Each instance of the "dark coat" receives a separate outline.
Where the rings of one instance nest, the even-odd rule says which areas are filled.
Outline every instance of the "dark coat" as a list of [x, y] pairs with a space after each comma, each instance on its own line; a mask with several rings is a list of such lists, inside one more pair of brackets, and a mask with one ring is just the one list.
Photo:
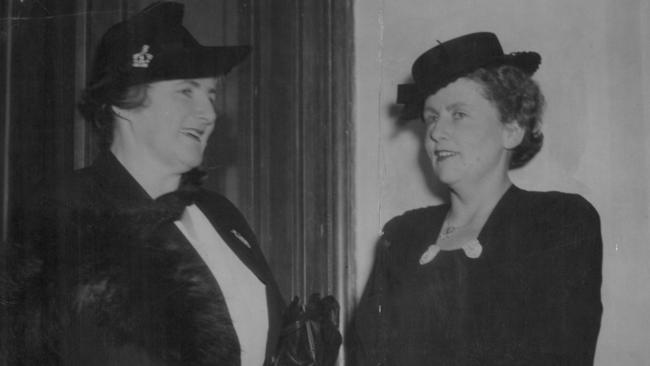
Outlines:
[[13, 298], [17, 307], [13, 336], [18, 365], [240, 365], [240, 346], [219, 285], [199, 255], [173, 222], [180, 217], [185, 205], [193, 202], [199, 207], [235, 254], [266, 286], [269, 314], [267, 358], [271, 356], [277, 342], [284, 303], [254, 235], [241, 213], [223, 196], [204, 190], [192, 183], [192, 174], [187, 175], [179, 191], [152, 200], [114, 156], [108, 153], [100, 156], [93, 166], [81, 170], [40, 197], [30, 211], [30, 220], [22, 253], [28, 253], [22, 280], [25, 291]]
[[602, 245], [599, 217], [594, 208], [580, 196], [556, 192], [528, 192], [513, 186], [506, 192], [493, 211], [477, 238], [484, 248], [481, 257], [471, 259], [461, 250], [439, 252], [432, 262], [420, 266], [419, 259], [429, 245], [435, 242], [449, 207], [444, 205], [413, 210], [391, 220], [385, 226], [374, 269], [366, 288], [356, 315], [352, 335], [353, 365], [568, 365], [573, 366], [592, 365], [602, 313], [600, 290], [601, 285]]

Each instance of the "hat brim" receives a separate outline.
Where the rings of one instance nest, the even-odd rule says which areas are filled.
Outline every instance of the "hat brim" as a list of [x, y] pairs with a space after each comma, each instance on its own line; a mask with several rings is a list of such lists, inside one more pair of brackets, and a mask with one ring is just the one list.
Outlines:
[[155, 55], [146, 69], [133, 68], [131, 75], [129, 75], [129, 84], [133, 85], [158, 81], [181, 79], [190, 79], [208, 77], [216, 77], [228, 74], [234, 67], [240, 63], [247, 57], [251, 50], [251, 46], [230, 46], [208, 47], [200, 46], [194, 48], [171, 52], [163, 52]]
[[422, 113], [423, 104], [426, 98], [452, 82], [480, 68], [507, 65], [514, 66], [520, 69], [529, 76], [535, 73], [541, 63], [541, 56], [535, 52], [517, 52], [490, 59], [456, 73], [448, 75], [440, 79], [433, 85], [423, 88], [416, 84], [398, 84], [397, 103], [405, 105], [400, 114], [400, 120], [407, 121], [420, 118]]

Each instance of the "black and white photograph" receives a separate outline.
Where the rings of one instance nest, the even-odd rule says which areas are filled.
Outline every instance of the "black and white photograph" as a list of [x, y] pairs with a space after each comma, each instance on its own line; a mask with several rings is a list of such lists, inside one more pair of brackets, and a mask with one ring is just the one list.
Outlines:
[[650, 245], [650, 32], [650, 3], [644, 0], [613, 2], [605, 0], [457, 0], [3, 0], [0, 5], [0, 356], [1, 366], [180, 366], [382, 366], [650, 365]]

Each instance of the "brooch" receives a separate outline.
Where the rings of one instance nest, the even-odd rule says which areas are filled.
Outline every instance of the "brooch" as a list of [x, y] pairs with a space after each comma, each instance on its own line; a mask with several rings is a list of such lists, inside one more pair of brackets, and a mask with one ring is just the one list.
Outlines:
[[[475, 259], [480, 257], [482, 253], [483, 248], [478, 239], [475, 239], [470, 241], [461, 247], [466, 256], [469, 258]], [[441, 250], [439, 246], [435, 244], [429, 246], [419, 259], [419, 264], [424, 265], [432, 261]]]
[[250, 249], [251, 249], [251, 246], [247, 240], [237, 231], [233, 229], [231, 232], [236, 238]]
[[153, 58], [152, 54], [148, 53], [149, 49], [149, 45], [144, 44], [146, 45], [143, 45], [141, 51], [137, 53], [133, 54], [132, 58], [133, 62], [132, 65], [133, 67], [144, 68], [148, 68], [150, 62]]
[[476, 239], [473, 240], [463, 245], [462, 249], [467, 257], [474, 259], [479, 258], [482, 253], [483, 248], [479, 241]]
[[441, 249], [435, 244], [433, 244], [428, 247], [419, 260], [419, 264], [422, 265], [426, 264], [432, 261]]

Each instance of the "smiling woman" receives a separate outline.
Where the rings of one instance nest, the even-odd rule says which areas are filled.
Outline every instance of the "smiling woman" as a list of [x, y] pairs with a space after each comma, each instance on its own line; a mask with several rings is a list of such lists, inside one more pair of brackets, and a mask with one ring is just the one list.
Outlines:
[[503, 179], [508, 169], [501, 169], [500, 166], [507, 166], [511, 148], [519, 143], [523, 135], [522, 130], [517, 123], [504, 124], [492, 103], [483, 97], [482, 85], [468, 79], [462, 78], [452, 83], [425, 100], [423, 117], [427, 125], [425, 146], [433, 165], [434, 171], [441, 181], [453, 189], [463, 189], [460, 185], [477, 185], [483, 180]]
[[96, 365], [261, 365], [270, 363], [278, 340], [283, 299], [253, 232], [239, 210], [223, 196], [200, 187], [204, 174], [199, 168], [217, 117], [215, 106], [219, 80], [248, 55], [250, 46], [201, 46], [182, 24], [184, 8], [180, 3], [156, 2], [124, 21], [110, 27], [99, 44], [93, 71], [80, 106], [83, 115], [103, 133], [104, 147], [90, 166], [69, 173], [62, 179], [44, 185], [27, 207], [26, 235], [15, 257], [20, 269], [15, 288], [0, 304], [9, 303], [12, 352], [9, 364], [39, 365], [50, 364]]
[[421, 116], [427, 125], [424, 143], [434, 171], [450, 192], [450, 203], [416, 209], [394, 218], [385, 225], [374, 269], [361, 301], [354, 324], [353, 354], [356, 365], [592, 365], [602, 310], [600, 295], [602, 250], [599, 216], [589, 202], [576, 194], [525, 191], [513, 185], [508, 176], [508, 170], [522, 166], [539, 151], [542, 141], [540, 126], [544, 98], [531, 77], [540, 63], [541, 57], [535, 52], [504, 54], [496, 36], [491, 33], [473, 33], [439, 44], [419, 57], [413, 65], [414, 84], [400, 85], [397, 102], [407, 105], [403, 111], [406, 118]]
[[176, 176], [199, 166], [209, 137], [214, 129], [216, 118], [216, 112], [214, 103], [218, 78], [202, 78], [196, 79], [161, 81], [151, 83], [146, 89], [146, 98], [142, 105], [132, 108], [113, 107], [114, 117], [111, 151], [124, 166], [135, 175], [149, 194], [155, 198], [166, 192], [165, 184], [175, 186], [179, 183], [174, 179], [170, 182], [166, 176]]
[[[204, 1], [178, 0], [186, 6], [183, 25], [200, 44], [252, 44], [250, 56], [220, 83], [213, 98], [218, 109], [216, 124], [203, 153], [201, 168], [209, 173], [201, 177], [195, 169], [182, 174], [181, 183], [201, 181], [204, 188], [220, 192], [240, 208], [260, 239], [259, 243], [284, 294], [307, 299], [311, 293], [337, 294], [342, 303], [342, 324], [351, 303], [344, 300], [353, 293], [352, 238], [352, 105], [351, 73], [352, 48], [352, 0], [308, 2], [293, 0], [266, 2], [243, 0]], [[3, 169], [3, 233], [19, 244], [31, 239], [32, 216], [40, 210], [25, 205], [45, 183], [65, 181], [72, 170], [87, 167], [108, 151], [113, 141], [115, 110], [134, 110], [145, 105], [151, 86], [160, 79], [130, 86], [129, 79], [114, 80], [109, 89], [104, 82], [89, 84], [94, 75], [94, 51], [106, 30], [151, 4], [153, 0], [84, 0], [68, 1], [45, 0], [3, 1], [1, 29], [9, 31], [0, 38], [2, 60], [0, 64], [8, 93], [0, 104], [10, 144], [1, 147], [8, 152]], [[128, 42], [117, 42], [108, 56], [126, 53], [124, 69], [151, 73], [164, 58], [150, 43], [138, 44], [127, 50]], [[197, 140], [208, 136], [195, 127], [183, 128], [181, 139], [193, 157]], [[254, 245], [247, 231], [240, 229], [222, 234], [233, 241]], [[166, 75], [172, 80], [196, 80], [206, 75]], [[95, 180], [103, 187], [117, 182], [103, 174]], [[240, 222], [241, 215], [226, 210], [222, 218]], [[157, 195], [155, 190], [146, 191], [140, 183], [136, 191], [149, 197]], [[106, 198], [99, 188], [87, 200]], [[88, 102], [77, 114], [74, 105], [80, 100]], [[185, 58], [169, 63], [169, 67], [184, 65]], [[128, 197], [119, 203], [142, 202]], [[20, 357], [17, 347], [10, 349], [13, 356]], [[178, 93], [189, 93], [192, 89], [180, 88]], [[139, 168], [130, 178], [142, 173]], [[53, 217], [57, 213], [41, 212]]]

